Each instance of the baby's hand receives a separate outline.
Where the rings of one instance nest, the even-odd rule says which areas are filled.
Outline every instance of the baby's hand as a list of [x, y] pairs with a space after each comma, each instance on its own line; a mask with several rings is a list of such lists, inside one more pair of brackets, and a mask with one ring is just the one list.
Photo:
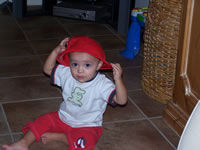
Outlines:
[[113, 77], [115, 81], [121, 79], [122, 73], [123, 71], [120, 65], [121, 64], [116, 63], [116, 64], [111, 63], [113, 70]]
[[58, 54], [64, 51], [65, 49], [66, 51], [66, 46], [67, 42], [69, 39], [69, 37], [66, 38], [60, 42], [60, 44], [53, 50], [56, 51]]

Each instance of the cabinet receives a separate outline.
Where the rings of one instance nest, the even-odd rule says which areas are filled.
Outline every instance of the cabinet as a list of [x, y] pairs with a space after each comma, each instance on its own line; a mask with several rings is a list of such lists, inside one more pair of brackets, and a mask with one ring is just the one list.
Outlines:
[[173, 101], [169, 102], [165, 111], [164, 112], [164, 116], [175, 130], [180, 134], [181, 134], [189, 116], [191, 113], [195, 105], [200, 98], [200, 27], [200, 0], [183, 0], [182, 18], [180, 27], [179, 42], [177, 62], [175, 85], [173, 97]]

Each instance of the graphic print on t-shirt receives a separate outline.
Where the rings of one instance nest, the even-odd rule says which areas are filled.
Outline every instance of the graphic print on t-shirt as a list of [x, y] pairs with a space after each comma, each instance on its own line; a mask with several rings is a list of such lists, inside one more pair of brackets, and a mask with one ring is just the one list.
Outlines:
[[73, 91], [71, 95], [73, 96], [71, 97], [69, 97], [68, 100], [69, 101], [76, 105], [78, 105], [80, 108], [82, 106], [82, 102], [81, 101], [83, 97], [83, 94], [85, 94], [85, 91], [78, 87], [76, 87]]

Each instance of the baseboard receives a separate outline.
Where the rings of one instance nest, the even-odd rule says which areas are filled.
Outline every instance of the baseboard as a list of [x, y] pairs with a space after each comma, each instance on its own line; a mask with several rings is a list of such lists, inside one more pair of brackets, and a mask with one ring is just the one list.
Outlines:
[[163, 115], [164, 117], [176, 132], [180, 135], [181, 135], [187, 121], [189, 116], [184, 113], [177, 105], [172, 103], [173, 102], [169, 102], [165, 111], [164, 110], [164, 115]]

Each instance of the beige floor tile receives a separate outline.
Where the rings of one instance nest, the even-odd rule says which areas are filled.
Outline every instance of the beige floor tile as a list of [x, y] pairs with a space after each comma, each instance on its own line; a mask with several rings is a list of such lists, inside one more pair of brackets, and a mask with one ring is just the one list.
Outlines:
[[164, 108], [165, 110], [166, 105], [163, 104], [157, 101], [146, 95], [143, 91], [144, 90], [140, 90], [138, 91], [132, 91], [128, 92], [128, 94], [130, 97], [139, 108], [143, 111], [146, 116], [151, 117], [162, 116], [163, 114]]
[[31, 56], [35, 54], [33, 49], [32, 48], [29, 42], [25, 41], [0, 41], [0, 58], [10, 57], [21, 56]]
[[50, 53], [54, 48], [58, 46], [62, 39], [63, 38], [57, 38], [59, 39], [55, 38], [57, 39], [40, 40], [36, 40], [30, 41], [31, 44], [38, 55], [46, 54], [50, 54]]
[[[66, 144], [65, 144], [61, 142], [53, 142], [46, 144], [41, 143], [43, 142], [34, 142], [29, 148], [29, 150], [66, 150], [68, 149]], [[17, 141], [23, 137], [23, 136], [22, 134], [18, 134], [14, 136], [15, 140], [16, 141]]]
[[5, 111], [9, 124], [11, 128], [12, 132], [21, 132], [21, 129], [25, 126], [28, 121], [32, 121], [39, 116], [46, 113], [50, 112], [54, 112], [58, 111], [61, 101], [62, 101], [61, 98], [60, 99], [56, 99], [32, 101], [27, 102], [15, 103], [4, 104], [3, 107]]
[[42, 75], [43, 76], [32, 76], [28, 77], [16, 78], [0, 79], [0, 103], [14, 102], [19, 101], [23, 101], [27, 100], [44, 98], [55, 97], [60, 97], [61, 95], [58, 88], [56, 86], [52, 86], [50, 83], [50, 79], [49, 78]]
[[180, 136], [177, 135], [177, 133], [175, 133], [166, 121], [166, 120], [162, 118], [157, 118], [159, 119], [153, 119], [151, 120], [164, 134], [175, 147], [177, 147], [179, 142]]
[[12, 40], [22, 41], [26, 40], [26, 39], [23, 32], [19, 29], [15, 29], [17, 30], [11, 31], [5, 30], [0, 32], [1, 33], [0, 36], [0, 41], [14, 41]]
[[41, 25], [35, 28], [29, 29], [24, 29], [24, 32], [27, 36], [29, 40], [37, 40], [56, 38], [63, 38], [67, 36], [69, 36], [69, 34], [65, 31], [63, 27], [58, 24], [43, 24], [45, 25]]
[[111, 35], [113, 34], [109, 35], [97, 36], [92, 37], [98, 42], [99, 42], [104, 50], [104, 51], [108, 51], [111, 50], [109, 51], [119, 50], [123, 50], [125, 47], [125, 43], [121, 40], [115, 35]]
[[3, 114], [1, 107], [0, 110], [0, 135], [10, 134], [9, 133], [9, 132], [6, 120], [4, 113]]
[[92, 36], [103, 35], [112, 34], [112, 32], [111, 32], [102, 24], [92, 23], [88, 23], [80, 24], [74, 23], [76, 24], [65, 24], [65, 26], [64, 26], [67, 32], [69, 32], [71, 36], [82, 35], [87, 35]]
[[137, 56], [133, 59], [129, 59], [124, 57], [120, 55], [120, 51], [107, 51], [105, 52], [106, 56], [106, 60], [109, 62], [115, 63], [119, 63], [122, 67], [123, 69], [128, 68], [140, 67], [142, 66], [143, 58], [140, 56], [139, 55]]
[[108, 106], [104, 115], [104, 123], [114, 122], [119, 121], [126, 121], [134, 119], [144, 119], [144, 117], [135, 106], [136, 105], [133, 105], [129, 100], [127, 104], [125, 105], [127, 106], [119, 106], [119, 105], [115, 107]]
[[120, 123], [110, 124], [104, 125], [103, 132], [103, 134], [98, 143], [97, 147], [102, 150], [162, 150], [174, 150], [157, 131], [151, 125], [148, 121], [136, 121], [134, 122], [130, 122]]
[[14, 58], [0, 59], [0, 78], [15, 77], [19, 76], [36, 75], [43, 75], [43, 68], [40, 61], [39, 57], [35, 56], [36, 57], [31, 56], [33, 57], [20, 57]]
[[11, 136], [7, 135], [3, 135], [1, 136], [0, 134], [0, 150], [1, 150], [1, 145], [4, 144], [11, 144], [12, 143]]

